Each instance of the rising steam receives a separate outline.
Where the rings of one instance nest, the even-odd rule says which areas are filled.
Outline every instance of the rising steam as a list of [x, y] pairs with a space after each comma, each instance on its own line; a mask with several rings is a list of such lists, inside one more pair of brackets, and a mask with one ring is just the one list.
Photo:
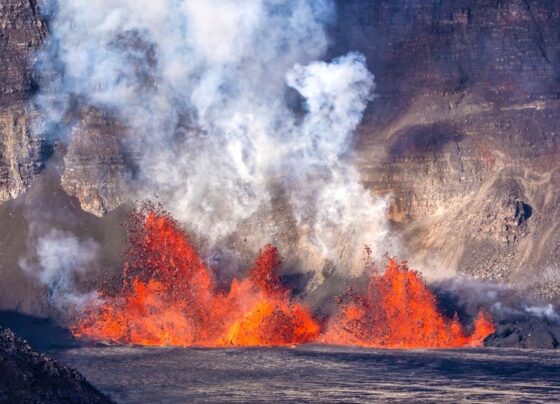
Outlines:
[[[43, 2], [42, 12], [50, 18], [51, 34], [38, 66], [42, 74], [50, 79], [38, 100], [52, 127], [58, 127], [78, 106], [89, 105], [114, 113], [128, 128], [129, 138], [123, 139], [132, 155], [137, 156], [139, 171], [134, 183], [137, 198], [149, 197], [155, 192], [167, 208], [195, 234], [205, 238], [210, 249], [228, 237], [241, 238], [241, 226], [248, 221], [252, 223], [245, 232], [269, 225], [261, 218], [275, 209], [271, 203], [271, 194], [279, 192], [286, 197], [284, 214], [295, 226], [296, 240], [291, 246], [306, 270], [319, 271], [328, 265], [360, 273], [363, 244], [368, 244], [378, 253], [385, 254], [387, 237], [386, 200], [372, 196], [361, 184], [359, 174], [351, 162], [351, 140], [368, 102], [373, 98], [374, 81], [361, 54], [349, 53], [328, 63], [320, 61], [329, 45], [324, 26], [334, 18], [334, 4], [327, 0], [300, 1], [277, 0], [161, 0], [53, 1]], [[256, 250], [271, 241], [266, 233], [250, 247]]]
[[21, 259], [19, 263], [21, 268], [31, 276], [36, 278], [40, 284], [46, 287], [48, 301], [58, 309], [64, 309], [80, 307], [87, 303], [91, 303], [91, 299], [96, 298], [94, 293], [78, 293], [76, 285], [76, 277], [88, 271], [96, 261], [99, 245], [91, 239], [80, 240], [72, 233], [55, 229], [38, 238], [30, 257]]

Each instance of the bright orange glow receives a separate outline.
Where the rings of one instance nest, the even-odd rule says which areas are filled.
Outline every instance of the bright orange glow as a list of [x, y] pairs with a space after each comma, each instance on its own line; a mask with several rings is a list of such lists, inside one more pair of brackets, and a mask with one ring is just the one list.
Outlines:
[[416, 272], [408, 269], [404, 264], [400, 265], [394, 260], [390, 260], [386, 271], [382, 274], [373, 274], [366, 293], [362, 295], [349, 294], [343, 298], [338, 311], [328, 322], [325, 333], [319, 338], [321, 342], [329, 344], [395, 348], [449, 348], [467, 346], [479, 346], [487, 336], [494, 332], [494, 327], [490, 318], [484, 311], [480, 313], [474, 325], [475, 329], [470, 335], [466, 334], [457, 316], [452, 319], [447, 319], [438, 311], [435, 297], [429, 290]]
[[147, 206], [132, 214], [129, 229], [130, 244], [125, 261], [122, 288], [116, 295], [102, 295], [103, 303], [87, 308], [85, 316], [72, 327], [73, 333], [79, 337], [125, 344], [134, 344], [150, 346], [201, 346], [214, 347], [237, 346], [279, 346], [315, 342], [329, 344], [395, 348], [442, 348], [479, 345], [495, 329], [488, 314], [481, 312], [474, 323], [474, 331], [467, 335], [457, 316], [453, 319], [448, 319], [438, 312], [435, 297], [425, 285], [417, 273], [391, 260], [384, 274], [373, 274], [366, 293], [359, 295], [349, 293], [342, 297], [337, 311], [322, 327], [313, 317], [309, 308], [290, 297], [290, 292], [281, 282], [278, 272], [280, 261], [277, 249], [269, 245], [265, 247], [244, 279], [232, 281], [229, 291], [218, 291], [212, 274], [177, 223], [166, 213], [151, 206]]
[[130, 235], [130, 246], [125, 264], [125, 273], [122, 290], [116, 297], [105, 296], [103, 305], [89, 308], [86, 316], [72, 328], [76, 336], [121, 343], [154, 346], [170, 345], [177, 346], [262, 346], [302, 344], [316, 339], [320, 328], [306, 308], [289, 297], [289, 292], [281, 283], [277, 271], [280, 261], [277, 250], [267, 245], [250, 271], [248, 278], [241, 281], [234, 280], [228, 293], [216, 292], [212, 275], [177, 224], [166, 214], [149, 210], [133, 214]]

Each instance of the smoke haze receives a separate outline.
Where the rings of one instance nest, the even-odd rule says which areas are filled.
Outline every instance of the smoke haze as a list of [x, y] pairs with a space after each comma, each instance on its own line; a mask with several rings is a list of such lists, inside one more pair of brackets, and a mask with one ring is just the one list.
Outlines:
[[95, 298], [95, 293], [78, 293], [76, 286], [76, 276], [84, 273], [91, 269], [91, 265], [96, 262], [99, 246], [96, 242], [91, 239], [80, 240], [73, 233], [55, 229], [53, 229], [45, 235], [39, 237], [31, 253], [34, 258], [24, 258], [20, 260], [20, 267], [31, 276], [36, 278], [40, 284], [47, 288], [47, 295], [49, 302], [59, 309], [64, 309], [80, 307]]
[[[128, 129], [128, 137], [122, 140], [140, 167], [130, 187], [136, 191], [130, 198], [144, 199], [156, 194], [168, 209], [212, 250], [218, 248], [226, 238], [241, 238], [240, 227], [250, 219], [258, 229], [266, 226], [259, 214], [275, 215], [271, 194], [280, 191], [285, 197], [287, 220], [294, 222], [297, 236], [291, 250], [282, 252], [296, 256], [305, 271], [315, 270], [317, 283], [321, 281], [321, 272], [328, 264], [345, 274], [359, 275], [363, 267], [363, 244], [370, 245], [379, 256], [388, 250], [387, 200], [372, 195], [360, 184], [360, 177], [352, 162], [352, 136], [369, 101], [373, 100], [374, 76], [367, 70], [364, 56], [356, 52], [341, 56], [328, 63], [321, 60], [329, 46], [325, 28], [335, 17], [332, 1], [244, 0], [193, 0], [185, 1], [111, 0], [107, 1], [53, 0], [43, 2], [41, 11], [50, 18], [51, 34], [37, 66], [42, 76], [48, 78], [37, 102], [47, 117], [47, 125], [63, 139], [73, 133], [68, 118], [77, 106], [88, 105], [114, 113]], [[256, 250], [274, 239], [265, 234], [249, 248]]]

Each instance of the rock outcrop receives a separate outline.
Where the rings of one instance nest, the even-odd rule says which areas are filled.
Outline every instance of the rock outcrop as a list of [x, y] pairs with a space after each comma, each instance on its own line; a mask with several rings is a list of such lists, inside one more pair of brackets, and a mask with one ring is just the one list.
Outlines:
[[34, 53], [40, 48], [47, 33], [47, 27], [39, 16], [38, 8], [35, 1], [5, 0], [0, 3], [0, 66], [2, 66], [0, 76], [0, 203], [18, 196], [27, 189], [43, 167], [44, 160], [48, 157], [50, 149], [45, 139], [31, 131], [32, 120], [37, 115], [27, 103], [37, 89], [37, 83], [33, 80], [32, 68]]
[[[22, 0], [5, 0], [0, 5], [0, 64], [3, 69], [0, 75], [0, 203], [17, 197], [28, 188], [42, 169], [52, 150], [53, 145], [49, 144], [40, 130], [31, 130], [32, 125], [39, 128], [41, 120], [30, 101], [38, 89], [39, 81], [34, 78], [33, 67], [36, 56], [47, 36], [47, 24], [41, 15], [36, 1]], [[85, 211], [101, 216], [119, 206], [123, 201], [125, 176], [127, 172], [119, 144], [120, 129], [116, 122], [91, 108], [85, 108], [83, 112], [67, 119], [78, 120], [69, 138], [66, 156], [64, 160], [66, 168], [62, 180], [63, 189], [70, 195], [77, 197]]]
[[11, 330], [0, 326], [0, 402], [13, 403], [111, 403], [109, 399], [88, 383], [82, 375], [65, 364], [55, 361], [48, 355], [38, 353], [24, 340], [15, 335]]
[[501, 321], [496, 328], [496, 332], [487, 338], [484, 342], [485, 346], [491, 347], [508, 348], [543, 349], [558, 349], [560, 346], [560, 326], [558, 323], [545, 318], [527, 317], [522, 317]]
[[99, 110], [88, 108], [82, 112], [79, 121], [71, 132], [68, 146], [64, 161], [65, 168], [61, 179], [62, 187], [68, 194], [77, 198], [84, 210], [97, 216], [101, 216], [119, 207], [125, 200], [126, 181], [128, 170], [121, 147], [120, 142], [125, 133], [124, 128], [120, 127], [116, 121]]
[[16, 106], [0, 109], [0, 202], [17, 197], [28, 188], [44, 166], [44, 161], [50, 153], [50, 146], [44, 139], [38, 138], [32, 133], [30, 128], [33, 117], [26, 107], [16, 104]]
[[39, 15], [39, 10], [36, 1], [12, 0], [3, 0], [0, 4], [0, 58], [0, 66], [2, 66], [2, 74], [0, 74], [0, 107], [18, 104], [29, 99], [34, 92], [37, 86], [33, 79], [32, 68], [32, 61], [33, 55], [42, 45], [47, 33], [47, 27]]

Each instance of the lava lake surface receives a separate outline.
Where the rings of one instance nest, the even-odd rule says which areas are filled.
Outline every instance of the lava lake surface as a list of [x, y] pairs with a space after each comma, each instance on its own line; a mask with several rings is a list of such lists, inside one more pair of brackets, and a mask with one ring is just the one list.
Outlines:
[[259, 401], [328, 402], [417, 401], [455, 402], [460, 401], [485, 402], [533, 402], [554, 401], [560, 393], [560, 352], [549, 350], [526, 350], [489, 348], [442, 350], [384, 350], [312, 345], [303, 345], [295, 348], [246, 348], [242, 349], [156, 348], [112, 346], [78, 347], [52, 350], [52, 355], [81, 371], [91, 383], [118, 403], [161, 402], [169, 403], [198, 402], [254, 402]]

